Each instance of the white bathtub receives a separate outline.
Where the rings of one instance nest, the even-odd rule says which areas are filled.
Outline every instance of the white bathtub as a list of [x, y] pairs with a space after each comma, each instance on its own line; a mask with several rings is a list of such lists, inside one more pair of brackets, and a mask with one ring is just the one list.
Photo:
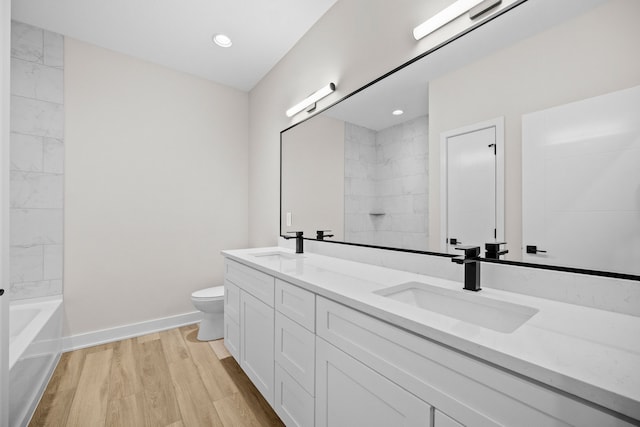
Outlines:
[[9, 416], [11, 426], [27, 426], [32, 415], [42, 395], [59, 359], [61, 350], [62, 316], [62, 296], [49, 297], [14, 301], [10, 302], [10, 335], [9, 358], [10, 371], [9, 386], [10, 391]]

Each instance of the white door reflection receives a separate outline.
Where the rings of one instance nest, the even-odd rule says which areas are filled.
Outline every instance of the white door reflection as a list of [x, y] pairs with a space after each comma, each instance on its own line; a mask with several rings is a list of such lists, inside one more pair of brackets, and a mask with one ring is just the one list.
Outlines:
[[[632, 88], [524, 115], [523, 122], [523, 261], [614, 271], [640, 275], [640, 161], [640, 85]], [[527, 253], [527, 246], [535, 246], [538, 251], [546, 251], [535, 253], [532, 247]]]

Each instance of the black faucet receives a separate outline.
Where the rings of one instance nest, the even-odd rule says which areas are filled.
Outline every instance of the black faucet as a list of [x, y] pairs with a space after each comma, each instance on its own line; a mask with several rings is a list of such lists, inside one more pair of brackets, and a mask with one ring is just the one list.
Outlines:
[[324, 234], [332, 231], [330, 230], [317, 230], [316, 239], [319, 240], [324, 240], [324, 238], [332, 237], [335, 235], [331, 234]]
[[283, 236], [283, 238], [288, 240], [294, 238], [296, 239], [296, 253], [303, 253], [303, 231], [293, 231], [291, 232], [286, 232], [291, 234], [295, 234], [295, 236]]
[[485, 243], [485, 258], [490, 259], [499, 259], [501, 255], [503, 255], [509, 252], [508, 250], [504, 250], [500, 251], [500, 246], [506, 244], [506, 242], [494, 242], [490, 243]]
[[476, 292], [481, 290], [480, 281], [480, 262], [479, 257], [481, 248], [479, 246], [459, 246], [454, 249], [464, 251], [464, 258], [455, 257], [451, 261], [458, 264], [462, 264], [465, 266], [464, 285], [464, 290], [474, 291]]

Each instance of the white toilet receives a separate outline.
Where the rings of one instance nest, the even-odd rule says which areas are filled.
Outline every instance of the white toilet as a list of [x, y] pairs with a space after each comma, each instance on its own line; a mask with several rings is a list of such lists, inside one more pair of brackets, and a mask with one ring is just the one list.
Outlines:
[[224, 322], [223, 318], [224, 298], [224, 286], [216, 286], [197, 291], [192, 293], [191, 298], [193, 304], [196, 308], [204, 313], [204, 317], [200, 324], [197, 339], [201, 341], [205, 341], [216, 340], [222, 338], [224, 334]]

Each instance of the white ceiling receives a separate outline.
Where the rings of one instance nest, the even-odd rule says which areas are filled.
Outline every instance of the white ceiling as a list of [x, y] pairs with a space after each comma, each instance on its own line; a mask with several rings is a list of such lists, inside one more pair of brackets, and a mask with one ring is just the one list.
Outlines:
[[[36, 26], [77, 39], [246, 91], [252, 89], [260, 80], [337, 0], [100, 0], [12, 0], [12, 19]], [[225, 49], [215, 46], [211, 39], [215, 33], [225, 33], [233, 39], [233, 47]]]

